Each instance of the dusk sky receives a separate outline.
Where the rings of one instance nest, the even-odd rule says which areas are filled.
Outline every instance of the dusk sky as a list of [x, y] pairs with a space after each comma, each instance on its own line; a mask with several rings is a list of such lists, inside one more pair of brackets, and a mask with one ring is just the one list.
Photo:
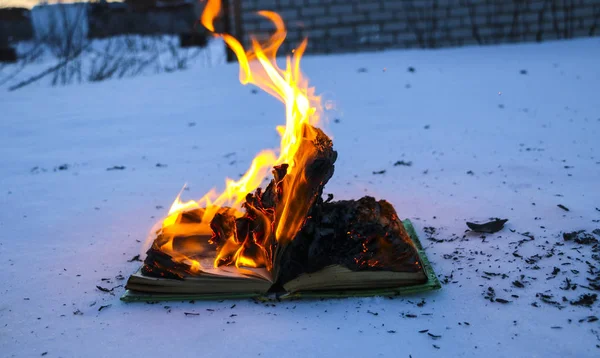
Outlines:
[[[40, 2], [40, 0], [0, 0], [0, 8], [3, 7], [23, 7], [30, 8], [34, 6]], [[61, 2], [79, 2], [83, 0], [81, 0], [64, 0]], [[53, 3], [60, 2], [62, 1], [56, 0], [49, 0], [48, 3]], [[120, 1], [118, 0], [108, 0], [111, 1]]]

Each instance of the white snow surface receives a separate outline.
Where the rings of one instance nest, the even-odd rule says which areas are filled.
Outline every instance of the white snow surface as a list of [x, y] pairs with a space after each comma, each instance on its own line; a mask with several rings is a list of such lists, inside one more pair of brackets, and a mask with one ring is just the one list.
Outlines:
[[[161, 218], [184, 183], [190, 187], [182, 199], [198, 198], [214, 186], [222, 188], [225, 177], [238, 177], [261, 149], [279, 146], [275, 125], [283, 124], [283, 105], [265, 93], [257, 93], [238, 83], [238, 66], [197, 67], [181, 72], [62, 87], [32, 86], [0, 96], [0, 208], [0, 266], [3, 270], [0, 291], [0, 355], [4, 357], [314, 357], [599, 357], [600, 322], [578, 321], [600, 313], [598, 301], [588, 308], [569, 304], [581, 295], [597, 293], [580, 286], [568, 292], [560, 289], [566, 279], [583, 286], [592, 275], [586, 261], [598, 269], [600, 263], [592, 258], [591, 246], [562, 241], [562, 232], [599, 229], [600, 209], [600, 42], [599, 38], [559, 42], [436, 50], [417, 50], [326, 56], [307, 56], [302, 67], [319, 93], [336, 104], [324, 126], [339, 154], [335, 174], [325, 191], [342, 200], [370, 195], [392, 202], [400, 216], [412, 219], [438, 276], [446, 282], [440, 291], [395, 298], [370, 298], [260, 303], [249, 300], [210, 302], [123, 303], [119, 299], [124, 287], [116, 287], [112, 294], [97, 290], [96, 285], [109, 288], [126, 283], [114, 277], [133, 273], [141, 263], [127, 261], [137, 254], [152, 225]], [[509, 218], [505, 228], [496, 234], [465, 234], [465, 222], [491, 217]], [[564, 309], [542, 302], [537, 293], [550, 294]], [[489, 286], [508, 304], [484, 299]], [[536, 238], [517, 246], [526, 231]], [[537, 254], [542, 258], [532, 265], [524, 261]], [[399, 160], [412, 161], [412, 166], [393, 166]], [[524, 289], [512, 286], [515, 279], [525, 283]], [[435, 227], [433, 236], [424, 232], [425, 227]], [[124, 170], [108, 170], [112, 166], [126, 166]], [[555, 256], [545, 257], [554, 246]]]

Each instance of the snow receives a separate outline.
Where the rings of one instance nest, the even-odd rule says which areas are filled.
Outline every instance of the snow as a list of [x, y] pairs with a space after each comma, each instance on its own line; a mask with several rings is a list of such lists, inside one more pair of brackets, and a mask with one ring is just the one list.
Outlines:
[[[549, 259], [544, 254], [562, 240], [562, 232], [600, 228], [600, 146], [600, 87], [599, 38], [547, 43], [435, 50], [421, 50], [306, 57], [302, 68], [318, 91], [335, 104], [326, 127], [339, 154], [335, 175], [325, 190], [339, 198], [357, 198], [366, 194], [389, 200], [401, 216], [412, 219], [440, 279], [452, 275], [440, 291], [392, 299], [376, 298], [259, 303], [248, 300], [217, 302], [173, 302], [154, 304], [125, 304], [118, 300], [124, 288], [114, 288], [114, 295], [97, 290], [96, 285], [109, 288], [125, 283], [114, 276], [127, 276], [139, 267], [139, 262], [128, 262], [139, 250], [150, 228], [165, 212], [184, 182], [189, 184], [183, 199], [195, 198], [245, 171], [252, 157], [262, 149], [279, 145], [275, 126], [282, 123], [283, 106], [263, 92], [256, 94], [239, 83], [237, 65], [199, 66], [180, 72], [58, 87], [39, 85], [1, 94], [0, 101], [1, 182], [0, 253], [3, 282], [0, 292], [0, 346], [5, 357], [81, 357], [147, 356], [294, 357], [327, 356], [352, 357], [513, 357], [598, 357], [600, 337], [598, 322], [578, 321], [598, 313], [599, 302], [588, 308], [564, 303], [591, 291], [582, 287], [566, 292], [559, 288], [567, 277], [579, 285], [587, 285], [588, 262], [598, 267], [588, 246], [567, 242]], [[504, 229], [483, 239], [477, 234], [464, 235], [466, 221], [504, 216], [510, 220]], [[503, 304], [484, 299], [488, 286], [509, 303]], [[564, 309], [542, 302], [536, 293], [552, 294]], [[435, 227], [435, 239], [457, 239], [438, 243], [428, 239], [424, 227]], [[536, 254], [541, 256], [537, 270], [523, 260]], [[536, 239], [516, 247], [526, 231]], [[397, 160], [412, 161], [412, 166], [393, 166]], [[513, 280], [525, 281], [525, 289], [511, 286]], [[484, 277], [483, 271], [509, 275]], [[551, 273], [555, 266], [562, 270], [553, 279]], [[439, 340], [418, 331], [428, 329]], [[105, 170], [116, 165], [125, 170]], [[523, 259], [511, 255], [516, 249]]]

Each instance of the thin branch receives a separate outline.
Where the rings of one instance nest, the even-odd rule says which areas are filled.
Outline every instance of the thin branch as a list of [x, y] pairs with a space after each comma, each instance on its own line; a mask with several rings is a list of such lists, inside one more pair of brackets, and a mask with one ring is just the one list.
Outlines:
[[14, 91], [37, 81], [51, 74], [52, 74], [68, 65], [69, 61], [76, 57], [80, 55], [83, 49], [74, 54], [73, 56], [66, 59], [56, 65], [48, 68], [40, 73], [20, 82], [19, 83], [8, 88], [9, 91]]

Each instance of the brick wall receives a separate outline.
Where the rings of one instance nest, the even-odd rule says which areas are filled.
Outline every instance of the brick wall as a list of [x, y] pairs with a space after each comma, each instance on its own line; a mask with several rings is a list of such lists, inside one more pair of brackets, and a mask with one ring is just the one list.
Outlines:
[[232, 7], [231, 13], [238, 14], [239, 20], [232, 30], [236, 37], [241, 37], [247, 46], [250, 34], [267, 35], [273, 28], [269, 22], [255, 14], [259, 10], [273, 10], [281, 14], [288, 28], [288, 39], [282, 49], [290, 52], [305, 36], [309, 37], [309, 52], [316, 53], [343, 52], [392, 48], [431, 48], [477, 44], [491, 44], [595, 36], [600, 33], [600, 0], [229, 0]]

